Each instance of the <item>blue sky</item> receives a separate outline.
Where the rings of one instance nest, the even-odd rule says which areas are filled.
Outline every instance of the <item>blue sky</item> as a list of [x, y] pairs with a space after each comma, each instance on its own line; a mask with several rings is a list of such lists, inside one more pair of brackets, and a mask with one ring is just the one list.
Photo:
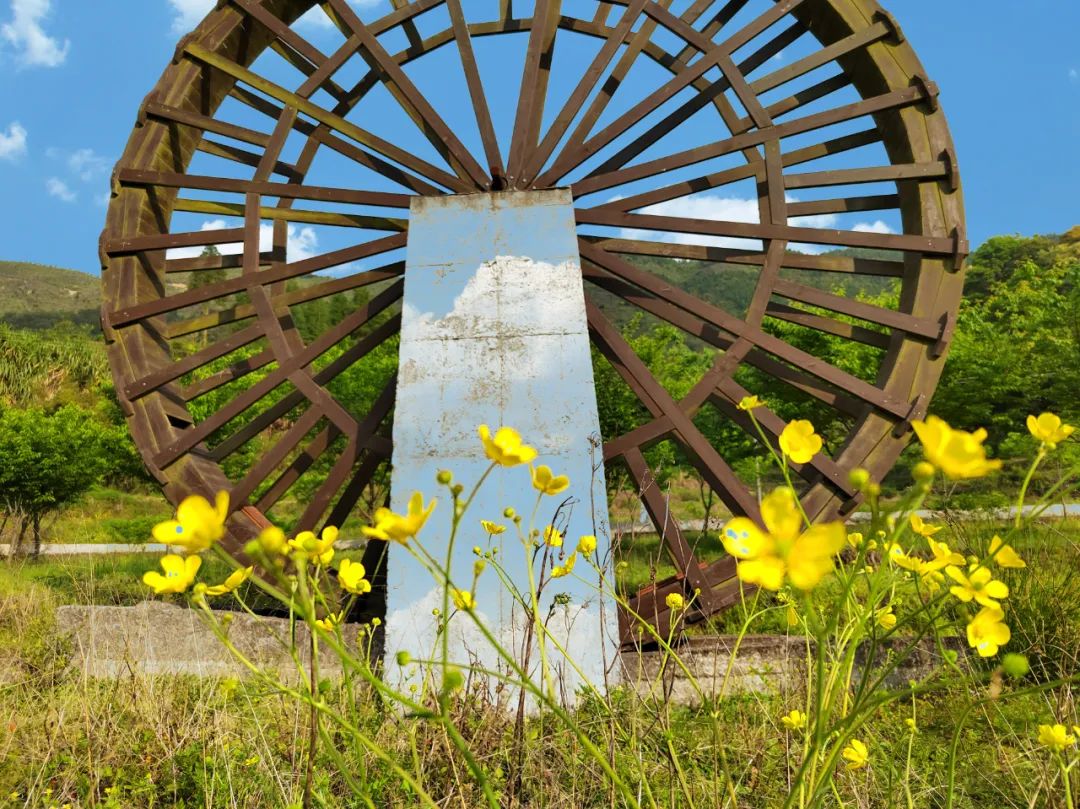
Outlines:
[[[213, 2], [207, 0], [0, 0], [0, 259], [37, 261], [97, 273], [97, 240], [105, 214], [104, 200], [109, 173], [129, 134], [140, 103], [171, 57], [178, 33], [188, 29]], [[939, 84], [956, 143], [965, 184], [970, 238], [976, 245], [993, 234], [1060, 232], [1080, 222], [1075, 190], [1080, 184], [1080, 53], [1075, 40], [1080, 27], [1080, 4], [1069, 0], [1028, 0], [1022, 4], [1000, 0], [894, 0], [890, 5], [931, 76]], [[387, 0], [367, 0], [363, 16], [377, 15]], [[314, 22], [308, 24], [312, 39], [333, 34]]]

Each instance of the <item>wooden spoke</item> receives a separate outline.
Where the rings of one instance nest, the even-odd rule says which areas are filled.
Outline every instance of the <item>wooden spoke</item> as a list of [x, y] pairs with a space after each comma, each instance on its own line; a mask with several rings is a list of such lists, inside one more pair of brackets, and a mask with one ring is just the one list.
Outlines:
[[[276, 299], [283, 305], [288, 306], [312, 301], [396, 278], [404, 272], [405, 262], [394, 262], [379, 268], [285, 292]], [[248, 304], [240, 304], [205, 315], [169, 323], [164, 333], [171, 339], [251, 318], [256, 316], [255, 306]]]
[[391, 93], [406, 112], [418, 125], [435, 148], [452, 167], [463, 182], [473, 181], [478, 189], [490, 188], [490, 181], [481, 167], [408, 78], [399, 65], [381, 45], [375, 36], [343, 0], [329, 0], [329, 4], [357, 40], [361, 52], [372, 69], [377, 71]]
[[493, 183], [505, 187], [506, 175], [486, 96], [479, 73], [470, 33], [461, 6], [461, 0], [447, 0], [446, 4], [452, 23], [453, 29], [473, 108]]
[[[762, 266], [765, 259], [764, 253], [709, 245], [695, 245], [682, 243], [621, 239], [611, 239], [595, 236], [583, 236], [584, 240], [610, 253], [653, 256], [751, 266]], [[849, 256], [802, 254], [788, 252], [783, 258], [781, 265], [785, 268], [891, 277], [900, 277], [905, 273], [902, 262]]]
[[528, 177], [534, 177], [548, 160], [582, 106], [595, 87], [601, 75], [610, 63], [619, 47], [625, 40], [632, 26], [639, 18], [646, 0], [631, 0], [624, 11], [619, 23], [605, 40], [604, 44], [564, 105], [536, 150], [526, 170]]
[[286, 382], [294, 371], [305, 368], [344, 338], [361, 327], [373, 317], [399, 298], [401, 294], [400, 285], [395, 284], [356, 312], [328, 331], [302, 351], [294, 355], [285, 363], [279, 363], [277, 368], [209, 418], [184, 433], [170, 445], [159, 452], [155, 458], [156, 463], [163, 467], [176, 461], [181, 454], [188, 451], [203, 441], [219, 428], [240, 414], [275, 389]]
[[747, 147], [759, 145], [769, 140], [777, 140], [887, 110], [920, 102], [926, 99], [926, 91], [919, 85], [848, 104], [838, 108], [741, 134], [704, 146], [698, 147], [615, 171], [592, 175], [572, 185], [576, 196], [605, 189], [733, 153]]
[[[891, 397], [879, 389], [754, 327], [714, 306], [669, 285], [654, 276], [631, 265], [586, 243], [580, 244], [583, 259], [648, 293], [652, 300], [637, 298], [633, 302], [640, 307], [691, 333], [699, 334], [685, 314], [732, 337], [741, 337], [750, 341], [760, 349], [811, 374], [888, 412], [903, 417], [909, 412], [910, 406]], [[595, 280], [595, 276], [586, 275], [589, 280]]]
[[[313, 273], [320, 270], [377, 255], [406, 245], [405, 234], [397, 234], [374, 241], [297, 262], [278, 265], [276, 268], [258, 273], [259, 284], [271, 284]], [[109, 313], [110, 323], [118, 326], [235, 294], [247, 290], [249, 280], [241, 276], [166, 297], [129, 308]], [[204, 237], [214, 236], [217, 241], [203, 241], [189, 240], [181, 244], [170, 243], [157, 247], [120, 248], [115, 254], [140, 250], [161, 249], [195, 245], [217, 244], [243, 241], [244, 228], [227, 230], [199, 232]], [[197, 234], [177, 234], [183, 236], [192, 236]]]
[[[248, 166], [257, 166], [262, 158], [259, 154], [234, 146], [205, 138], [198, 144], [198, 151]], [[296, 167], [283, 161], [278, 161], [273, 168], [275, 173], [292, 180], [301, 180], [302, 176]]]
[[269, 140], [269, 135], [246, 127], [239, 126], [225, 122], [187, 110], [180, 109], [152, 101], [143, 104], [142, 113], [157, 120], [183, 124], [197, 130], [213, 133], [265, 148]]
[[335, 131], [347, 136], [358, 143], [428, 179], [460, 192], [467, 191], [468, 187], [459, 179], [412, 155], [405, 150], [375, 135], [299, 96], [225, 58], [193, 42], [184, 49], [188, 55], [237, 79], [283, 103], [293, 107]]
[[951, 256], [956, 250], [956, 241], [951, 237], [926, 237], [820, 228], [797, 227], [784, 224], [767, 224], [688, 219], [678, 217], [621, 213], [597, 208], [579, 209], [576, 213], [578, 223], [667, 232], [750, 239], [778, 239], [791, 242], [891, 250], [901, 250]]
[[[536, 183], [540, 187], [553, 186], [581, 162], [577, 157], [588, 138], [589, 134], [607, 107], [616, 90], [620, 87], [630, 69], [644, 50], [657, 24], [654, 18], [647, 18], [628, 42], [618, 61], [601, 88], [599, 93], [590, 104], [569, 138], [567, 146], [548, 171], [537, 178]], [[667, 7], [673, 0], [658, 0]]]
[[340, 490], [359, 459], [360, 451], [372, 442], [376, 430], [389, 413], [395, 403], [396, 380], [390, 383], [375, 401], [363, 422], [356, 426], [355, 435], [351, 437], [345, 452], [340, 456], [324, 482], [314, 493], [299, 521], [300, 526], [315, 526], [329, 507], [334, 496]]
[[171, 365], [155, 373], [129, 383], [123, 391], [126, 398], [133, 401], [190, 372], [195, 370], [255, 341], [263, 336], [261, 325], [255, 324], [233, 334], [203, 349], [175, 362]]
[[534, 24], [531, 30], [519, 94], [513, 134], [508, 162], [508, 180], [512, 188], [525, 188], [529, 180], [523, 174], [526, 162], [536, 149], [545, 104], [557, 29], [562, 0], [536, 0]]
[[[320, 385], [326, 385], [373, 350], [382, 344], [400, 328], [400, 316], [395, 316], [350, 347], [312, 377], [313, 382]], [[223, 459], [234, 452], [251, 438], [279, 419], [284, 417], [304, 401], [304, 395], [295, 391], [288, 394], [255, 418], [241, 430], [217, 444], [211, 454], [217, 460]], [[252, 404], [262, 397], [251, 398]]]
[[407, 209], [410, 199], [409, 195], [283, 183], [263, 182], [175, 173], [122, 170], [116, 174], [118, 181], [123, 184], [206, 190], [240, 194], [254, 193], [270, 197]]
[[595, 342], [654, 415], [663, 414], [670, 419], [683, 444], [695, 459], [695, 465], [717, 493], [735, 512], [753, 515], [757, 513], [756, 504], [732, 471], [672, 398], [659, 384], [617, 331], [592, 303], [586, 304], [590, 333]]

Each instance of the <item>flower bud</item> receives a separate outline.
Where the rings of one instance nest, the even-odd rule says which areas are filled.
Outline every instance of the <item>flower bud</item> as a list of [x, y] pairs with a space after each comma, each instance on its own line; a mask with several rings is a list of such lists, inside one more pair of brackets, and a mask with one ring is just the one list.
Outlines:
[[456, 483], [451, 486], [451, 490], [452, 494], [456, 497], [462, 493], [464, 489], [463, 485], [459, 483]]
[[258, 556], [263, 550], [262, 546], [257, 540], [253, 539], [245, 544], [243, 550], [246, 555], [250, 557]]
[[1029, 661], [1026, 656], [1016, 653], [1009, 653], [1003, 656], [1001, 663], [1003, 671], [1010, 677], [1015, 679], [1019, 679], [1027, 675], [1030, 669]]
[[452, 666], [448, 666], [444, 674], [443, 683], [444, 691], [448, 692], [460, 689], [464, 684], [464, 677], [460, 670]]
[[849, 473], [849, 483], [858, 491], [862, 491], [870, 481], [870, 474], [865, 468], [856, 468]]
[[925, 461], [921, 461], [912, 468], [912, 475], [914, 480], [921, 483], [928, 483], [934, 478], [935, 470], [931, 464]]
[[402, 650], [397, 653], [396, 658], [397, 665], [400, 667], [406, 667], [411, 661], [411, 656], [408, 651]]
[[478, 578], [486, 568], [486, 563], [483, 559], [479, 559], [474, 562], [473, 570], [474, 578]]
[[444, 485], [449, 485], [453, 479], [452, 473], [448, 470], [438, 470], [436, 477], [437, 483]]
[[504, 508], [503, 514], [504, 518], [509, 519], [513, 519], [516, 517], [516, 513], [515, 509], [511, 507]]

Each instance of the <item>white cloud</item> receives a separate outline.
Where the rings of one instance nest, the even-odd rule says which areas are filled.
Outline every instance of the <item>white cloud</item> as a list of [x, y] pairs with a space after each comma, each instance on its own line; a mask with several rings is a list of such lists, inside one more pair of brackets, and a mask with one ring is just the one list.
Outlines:
[[46, 189], [49, 194], [67, 203], [74, 203], [77, 199], [77, 195], [65, 182], [60, 179], [55, 177], [51, 177], [46, 182]]
[[47, 35], [41, 24], [50, 12], [51, 0], [11, 0], [12, 20], [0, 27], [0, 35], [16, 49], [18, 62], [24, 67], [57, 67], [65, 62], [71, 42], [65, 39], [62, 44], [57, 38]]
[[107, 174], [109, 170], [109, 163], [107, 159], [95, 153], [92, 149], [82, 148], [71, 154], [67, 160], [68, 165], [72, 172], [85, 182], [89, 182], [96, 178]]
[[[312, 227], [298, 227], [290, 223], [288, 227], [287, 244], [287, 261], [294, 262], [304, 260], [313, 256], [318, 246], [317, 234]], [[196, 257], [202, 254], [204, 248], [200, 246], [179, 248], [168, 251], [168, 258], [173, 259]], [[269, 251], [273, 244], [273, 224], [261, 224], [260, 229], [260, 251]], [[224, 255], [240, 254], [244, 251], [242, 242], [217, 245], [219, 252]], [[200, 228], [201, 231], [212, 231], [225, 229], [230, 226], [222, 219], [205, 221]]]
[[851, 229], [856, 232], [884, 234], [892, 234], [896, 232], [892, 227], [882, 220], [877, 220], [871, 223], [858, 223]]
[[[173, 34], [185, 34], [199, 24], [202, 20], [213, 8], [216, 0], [168, 0], [174, 12], [172, 27]], [[300, 18], [299, 23], [317, 28], [329, 29], [334, 26], [329, 17], [316, 6]], [[358, 8], [372, 8], [382, 5], [390, 6], [387, 0], [350, 0], [350, 4]]]
[[168, 0], [175, 14], [172, 24], [172, 33], [177, 34], [186, 33], [195, 27], [213, 8], [216, 0]]
[[27, 148], [27, 130], [18, 122], [14, 122], [8, 126], [6, 131], [0, 129], [0, 160], [15, 160], [26, 154]]

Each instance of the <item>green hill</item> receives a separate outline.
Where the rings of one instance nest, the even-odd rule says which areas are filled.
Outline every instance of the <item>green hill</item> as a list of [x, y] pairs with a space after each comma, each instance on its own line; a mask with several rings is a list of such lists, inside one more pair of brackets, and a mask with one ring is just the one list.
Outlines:
[[82, 272], [27, 262], [0, 261], [0, 321], [18, 328], [45, 329], [65, 320], [81, 325], [96, 327], [99, 322], [100, 279]]

